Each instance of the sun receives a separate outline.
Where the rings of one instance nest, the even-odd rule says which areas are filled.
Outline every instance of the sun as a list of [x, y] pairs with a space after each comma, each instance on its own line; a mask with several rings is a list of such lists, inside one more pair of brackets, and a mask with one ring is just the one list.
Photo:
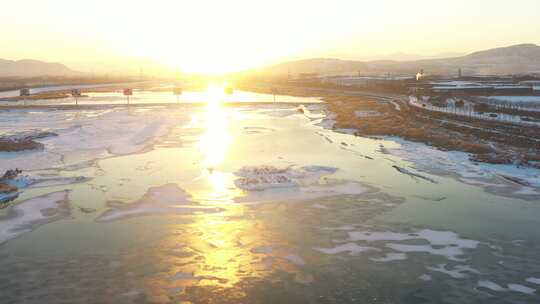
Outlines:
[[263, 29], [248, 25], [257, 21], [255, 16], [246, 15], [239, 11], [230, 11], [229, 2], [218, 2], [212, 3], [212, 10], [208, 10], [208, 6], [195, 3], [190, 5], [191, 14], [185, 14], [185, 5], [178, 1], [170, 1], [160, 14], [146, 15], [143, 8], [135, 15], [142, 15], [147, 22], [135, 23], [129, 22], [131, 26], [127, 27], [115, 24], [100, 25], [107, 34], [116, 53], [127, 54], [131, 58], [138, 58], [165, 65], [172, 71], [193, 74], [200, 74], [221, 75], [244, 70], [256, 68], [275, 63], [285, 54], [289, 54], [292, 50], [291, 41], [275, 41], [277, 36], [284, 39], [285, 35], [276, 35], [274, 30], [286, 26], [279, 23], [268, 25]]
[[[257, 67], [264, 65], [266, 61], [251, 54], [246, 54], [240, 49], [231, 49], [227, 52], [215, 53], [209, 54], [203, 51], [191, 54], [186, 54], [188, 50], [183, 50], [184, 55], [181, 56], [177, 55], [181, 52], [174, 52], [161, 57], [171, 69], [174, 69], [184, 73], [190, 73], [210, 75], [223, 75]], [[219, 48], [219, 45], [214, 45], [208, 44], [207, 49], [214, 49]]]

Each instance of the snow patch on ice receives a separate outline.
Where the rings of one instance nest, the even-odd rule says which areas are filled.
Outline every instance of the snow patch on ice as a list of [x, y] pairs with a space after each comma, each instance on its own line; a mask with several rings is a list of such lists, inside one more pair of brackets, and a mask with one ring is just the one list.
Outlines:
[[262, 201], [280, 199], [306, 199], [338, 195], [355, 195], [362, 194], [368, 191], [368, 187], [356, 182], [330, 179], [329, 176], [335, 173], [338, 169], [333, 167], [319, 166], [311, 166], [297, 167], [291, 166], [282, 168], [262, 165], [264, 166], [247, 166], [242, 168], [235, 173], [239, 178], [234, 181], [236, 187], [246, 191], [248, 196], [240, 198], [236, 201], [250, 201], [248, 200]]
[[508, 284], [507, 286], [510, 291], [512, 291], [526, 294], [530, 295], [534, 294], [536, 290], [520, 284]]
[[41, 225], [64, 218], [70, 214], [70, 210], [68, 202], [68, 196], [69, 190], [52, 193], [29, 199], [13, 206], [9, 207], [6, 215], [0, 217], [0, 244], [17, 237], [22, 234], [29, 232]]
[[482, 287], [490, 290], [499, 292], [506, 291], [507, 289], [494, 282], [486, 280], [479, 280], [477, 284], [478, 287]]
[[407, 259], [407, 255], [404, 253], [387, 253], [384, 257], [378, 258], [370, 258], [370, 260], [377, 262], [387, 262], [394, 261], [405, 260]]
[[218, 212], [220, 209], [199, 206], [190, 201], [191, 196], [175, 184], [167, 184], [162, 186], [150, 188], [143, 197], [134, 203], [122, 205], [110, 204], [112, 208], [105, 212], [95, 220], [99, 222], [109, 222], [126, 218], [139, 216], [152, 215], [177, 214], [191, 214], [195, 212]]
[[389, 242], [419, 240], [426, 240], [429, 244], [423, 245], [403, 244], [395, 243], [387, 243], [385, 246], [399, 252], [404, 253], [421, 252], [443, 256], [450, 260], [458, 261], [460, 256], [464, 254], [466, 249], [474, 249], [478, 246], [479, 242], [474, 240], [464, 239], [460, 238], [456, 233], [448, 231], [438, 231], [427, 229], [423, 230], [415, 231], [411, 233], [381, 232], [361, 231], [348, 231], [349, 238], [345, 241], [358, 241], [375, 242], [380, 241]]
[[432, 281], [432, 277], [431, 276], [427, 274], [424, 274], [420, 276], [419, 279], [423, 281]]
[[436, 267], [429, 267], [431, 266], [425, 267], [429, 270], [446, 274], [455, 279], [461, 279], [469, 277], [466, 273], [480, 274], [481, 273], [477, 270], [467, 265], [457, 265], [452, 269], [448, 269], [446, 268], [446, 264], [441, 264]]
[[370, 251], [380, 251], [380, 249], [374, 247], [360, 246], [354, 243], [347, 243], [331, 248], [313, 248], [316, 250], [323, 253], [331, 255], [339, 254], [344, 252], [348, 252], [351, 255], [358, 255], [363, 252]]
[[500, 292], [505, 292], [510, 291], [531, 295], [535, 294], [536, 290], [532, 288], [520, 284], [510, 283], [512, 284], [507, 284], [506, 288], [494, 282], [486, 280], [480, 280], [482, 281], [478, 281], [477, 285], [478, 287], [482, 287], [493, 291]]
[[317, 126], [319, 126], [325, 129], [327, 129], [332, 130], [334, 127], [336, 123], [337, 114], [330, 112], [328, 113], [327, 113], [326, 117], [314, 124]]
[[526, 281], [530, 283], [537, 284], [539, 284], [540, 286], [540, 278], [529, 277], [531, 278], [527, 278]]

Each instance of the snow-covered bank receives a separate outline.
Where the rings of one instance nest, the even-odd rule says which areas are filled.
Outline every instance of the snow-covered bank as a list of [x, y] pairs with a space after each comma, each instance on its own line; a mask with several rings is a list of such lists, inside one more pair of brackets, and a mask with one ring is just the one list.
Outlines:
[[[540, 198], [540, 170], [530, 167], [526, 167], [509, 164], [508, 165], [492, 164], [471, 161], [471, 155], [465, 152], [453, 151], [444, 151], [423, 143], [410, 141], [399, 137], [385, 136], [381, 139], [396, 142], [399, 147], [386, 147], [381, 144], [380, 152], [398, 157], [412, 163], [411, 167], [417, 171], [440, 176], [450, 176], [455, 178], [460, 182], [485, 188], [489, 192], [500, 195], [520, 198], [528, 200], [536, 200]], [[325, 118], [315, 121], [315, 125], [327, 130], [342, 134], [358, 134], [356, 129], [334, 129], [336, 113], [328, 112]], [[425, 174], [417, 173], [410, 169], [391, 163], [392, 167], [401, 173], [406, 174], [416, 179], [421, 179], [433, 183], [439, 182]], [[336, 143], [336, 139], [328, 132], [316, 132], [331, 144]], [[363, 151], [349, 148], [352, 152], [366, 157]]]
[[113, 108], [104, 110], [86, 111], [67, 110], [63, 111], [44, 110], [36, 111], [13, 110], [0, 112], [0, 121], [4, 122], [0, 127], [0, 134], [7, 134], [16, 132], [53, 132], [59, 136], [39, 138], [33, 139], [43, 145], [43, 149], [14, 152], [0, 152], [0, 171], [16, 168], [31, 170], [59, 167], [93, 160], [113, 155], [122, 155], [144, 151], [152, 146], [156, 138], [165, 135], [172, 127], [187, 121], [188, 117], [179, 110], [163, 108], [141, 109], [132, 109]]
[[[83, 176], [64, 177], [60, 176], [52, 177], [46, 177], [30, 175], [21, 175], [15, 177], [11, 179], [2, 180], [0, 184], [7, 185], [12, 187], [12, 191], [4, 192], [0, 192], [0, 203], [6, 203], [16, 199], [25, 189], [30, 188], [47, 187], [69, 185], [73, 184], [86, 182], [91, 179]], [[4, 207], [1, 204], [0, 207]]]
[[509, 195], [529, 199], [536, 199], [540, 197], [540, 170], [528, 167], [519, 167], [515, 165], [505, 165], [481, 163], [477, 163], [470, 160], [470, 155], [464, 152], [452, 151], [442, 151], [422, 143], [411, 142], [400, 138], [391, 137], [387, 139], [397, 142], [400, 146], [397, 148], [384, 148], [385, 152], [403, 159], [412, 162], [417, 170], [440, 175], [448, 175], [453, 176], [460, 181], [464, 183], [483, 187], [490, 192], [502, 195]]

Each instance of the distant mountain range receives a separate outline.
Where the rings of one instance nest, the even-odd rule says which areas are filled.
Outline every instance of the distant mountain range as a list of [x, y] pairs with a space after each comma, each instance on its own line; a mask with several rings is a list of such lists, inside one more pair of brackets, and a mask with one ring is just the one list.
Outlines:
[[[330, 58], [314, 58], [287, 62], [264, 68], [246, 71], [248, 74], [269, 75], [297, 75], [303, 73], [316, 73], [322, 75], [354, 74], [358, 73], [367, 74], [414, 74], [423, 69], [427, 74], [456, 75], [461, 68], [463, 75], [491, 74], [496, 75], [534, 73], [540, 74], [540, 46], [533, 44], [520, 44], [507, 47], [498, 48], [476, 52], [463, 56], [444, 58], [413, 60], [345, 60]], [[84, 73], [75, 71], [60, 63], [52, 63], [28, 59], [15, 61], [0, 59], [0, 77], [72, 76], [79, 76]], [[399, 54], [383, 57], [384, 58], [408, 58], [403, 54]]]
[[359, 57], [356, 61], [389, 61], [387, 60], [394, 61], [414, 61], [432, 59], [449, 58], [458, 57], [466, 55], [466, 53], [448, 52], [431, 55], [428, 56], [424, 55], [413, 54], [400, 52], [391, 53], [391, 54], [371, 56]]
[[331, 75], [356, 73], [373, 74], [399, 73], [408, 74], [415, 74], [422, 69], [429, 74], [454, 75], [458, 74], [458, 69], [462, 69], [463, 75], [493, 74], [498, 75], [511, 74], [540, 73], [540, 46], [533, 44], [520, 44], [507, 47], [498, 48], [476, 52], [468, 55], [458, 57], [404, 61], [386, 60], [364, 61], [344, 60], [329, 58], [320, 58], [292, 61], [257, 70], [256, 73], [276, 75], [285, 75], [289, 73], [293, 75], [304, 73], [317, 73], [321, 75]]
[[0, 59], [0, 77], [27, 77], [50, 76], [74, 76], [81, 75], [81, 73], [73, 70], [60, 63], [52, 63], [35, 60], [26, 59], [14, 61], [10, 60]]

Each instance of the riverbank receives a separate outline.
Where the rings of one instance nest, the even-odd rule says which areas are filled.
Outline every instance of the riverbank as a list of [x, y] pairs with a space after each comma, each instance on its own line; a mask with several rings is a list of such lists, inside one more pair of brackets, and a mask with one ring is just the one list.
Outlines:
[[512, 164], [540, 168], [540, 129], [532, 127], [528, 128], [494, 121], [484, 121], [442, 113], [435, 113], [408, 106], [405, 96], [390, 94], [386, 96], [382, 94], [349, 90], [284, 86], [274, 88], [260, 86], [248, 88], [260, 92], [271, 93], [272, 91], [294, 96], [317, 96], [326, 102], [328, 111], [334, 114], [333, 129], [348, 129], [360, 136], [396, 136], [412, 141], [424, 143], [446, 151], [459, 151], [469, 153], [474, 161], [496, 164]]

